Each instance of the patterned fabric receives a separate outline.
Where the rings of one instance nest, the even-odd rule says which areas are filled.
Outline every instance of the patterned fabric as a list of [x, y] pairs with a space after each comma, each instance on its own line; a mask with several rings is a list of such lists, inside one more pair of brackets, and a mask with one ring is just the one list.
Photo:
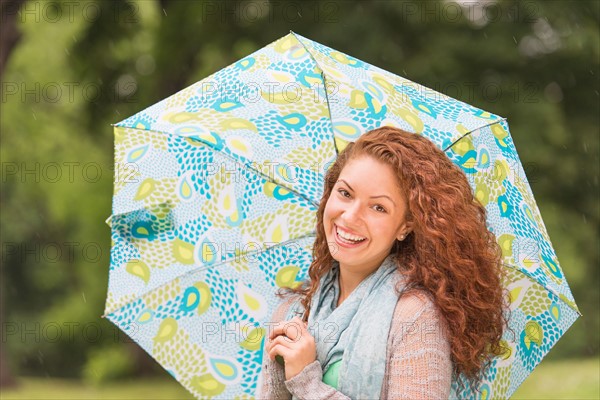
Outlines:
[[[477, 197], [488, 210], [489, 226], [498, 238], [509, 275], [505, 285], [512, 291], [512, 333], [504, 336], [512, 351], [494, 362], [480, 388], [487, 397], [509, 397], [579, 315], [528, 184], [504, 119], [443, 95], [296, 34], [291, 33], [260, 50], [115, 125], [115, 179], [111, 226], [112, 248], [105, 316], [129, 335], [197, 398], [251, 398], [256, 391], [261, 365], [266, 322], [279, 302], [273, 293], [280, 287], [297, 285], [307, 277], [315, 231], [315, 213], [322, 194], [325, 171], [345, 145], [367, 131], [385, 124], [427, 136], [466, 172]], [[464, 398], [476, 396], [470, 387], [457, 395]]]
[[[315, 339], [317, 358], [326, 374], [333, 363], [342, 360], [339, 371], [338, 390], [353, 399], [366, 398], [379, 398], [385, 372], [387, 340], [395, 307], [398, 302], [397, 284], [401, 281], [401, 276], [397, 271], [398, 265], [394, 255], [390, 254], [385, 258], [380, 266], [360, 283], [341, 304], [337, 306], [340, 291], [339, 284], [339, 262], [334, 261], [332, 268], [319, 280], [319, 288], [315, 293], [311, 303], [311, 310], [308, 320], [308, 328]], [[292, 319], [294, 315], [305, 311], [298, 300], [290, 309], [286, 320]]]

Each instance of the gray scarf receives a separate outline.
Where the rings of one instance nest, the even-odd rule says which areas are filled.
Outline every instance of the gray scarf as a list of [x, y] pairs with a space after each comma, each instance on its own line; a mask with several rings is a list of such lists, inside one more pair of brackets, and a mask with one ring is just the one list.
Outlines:
[[[311, 301], [311, 310], [308, 321], [309, 332], [315, 337], [317, 357], [323, 369], [323, 375], [333, 363], [342, 360], [339, 371], [338, 390], [353, 399], [372, 399], [380, 397], [387, 359], [387, 342], [394, 310], [398, 300], [398, 295], [395, 290], [395, 284], [401, 280], [401, 275], [397, 270], [395, 255], [389, 254], [380, 267], [364, 279], [341, 305], [336, 308], [339, 295], [339, 262], [334, 261], [332, 267], [322, 278], [319, 286]], [[305, 311], [298, 299], [290, 308], [287, 316], [288, 320]]]

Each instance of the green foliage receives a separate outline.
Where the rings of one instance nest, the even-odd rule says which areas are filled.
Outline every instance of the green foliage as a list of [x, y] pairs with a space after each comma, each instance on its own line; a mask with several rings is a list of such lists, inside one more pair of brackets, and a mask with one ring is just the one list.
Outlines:
[[[1, 204], [3, 323], [17, 329], [4, 343], [14, 372], [32, 375], [79, 376], [82, 368], [89, 382], [99, 382], [144, 369], [143, 363], [154, 365], [145, 354], [133, 365], [118, 349], [123, 345], [113, 326], [101, 318], [108, 280], [110, 230], [103, 222], [111, 214], [113, 139], [111, 125], [277, 39], [291, 30], [458, 99], [508, 118], [511, 132], [561, 265], [583, 314], [547, 358], [598, 355], [600, 320], [597, 310], [600, 256], [598, 249], [600, 221], [598, 198], [600, 169], [598, 132], [600, 39], [598, 35], [599, 1], [501, 1], [493, 3], [497, 18], [482, 21], [468, 6], [457, 19], [450, 14], [458, 5], [445, 1], [343, 1], [304, 2], [292, 1], [260, 2], [262, 14], [255, 18], [243, 12], [246, 2], [226, 1], [230, 13], [213, 2], [141, 0], [137, 1], [90, 0], [74, 2], [62, 0], [62, 18], [52, 19], [42, 14], [45, 2], [37, 2], [41, 17], [24, 13], [17, 18], [23, 37], [11, 55], [3, 77], [0, 157], [3, 165]], [[58, 339], [49, 336], [52, 325], [62, 327]], [[63, 176], [53, 179], [52, 163], [57, 163]], [[96, 326], [101, 336], [91, 338], [90, 324]], [[52, 95], [57, 86], [62, 92], [56, 101]], [[17, 166], [16, 174], [7, 173], [8, 166]], [[218, 7], [211, 14], [206, 4]], [[67, 326], [73, 326], [73, 335], [68, 334]]]
[[83, 369], [83, 377], [85, 382], [94, 385], [99, 385], [115, 379], [130, 376], [134, 369], [134, 364], [132, 358], [119, 346], [110, 346], [112, 347], [93, 349], [90, 353], [88, 359]]

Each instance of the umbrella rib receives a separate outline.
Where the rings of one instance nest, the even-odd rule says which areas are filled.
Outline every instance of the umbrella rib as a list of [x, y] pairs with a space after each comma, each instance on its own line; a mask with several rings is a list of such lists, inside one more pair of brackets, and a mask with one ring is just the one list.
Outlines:
[[[203, 270], [206, 269], [206, 270], [220, 266], [228, 263], [235, 259], [235, 257], [240, 257], [237, 255], [230, 259], [219, 262], [209, 266], [204, 265], [201, 267], [195, 268], [184, 273], [144, 293], [143, 293], [131, 300], [119, 305], [112, 310], [104, 313], [101, 317], [104, 318], [118, 310], [140, 299], [172, 282], [177, 279], [180, 279]], [[316, 232], [312, 232], [285, 241], [272, 246], [269, 246], [267, 250], [283, 246], [288, 243], [302, 240], [306, 238], [315, 237]], [[266, 251], [261, 249], [245, 253], [244, 256], [249, 256], [255, 254], [259, 254]]]
[[333, 119], [329, 100], [329, 96], [327, 90], [327, 84], [328, 80], [325, 74], [325, 72], [309, 49], [304, 43], [298, 35], [294, 32], [290, 30], [290, 33], [293, 34], [296, 39], [304, 48], [310, 56], [313, 61], [317, 67], [321, 70], [321, 75], [323, 80], [324, 86], [324, 91], [327, 108], [329, 114], [330, 128], [331, 135], [334, 142], [334, 147], [333, 145], [337, 157], [339, 154], [338, 149], [335, 143], [335, 136], [333, 126]]
[[[324, 83], [324, 91], [327, 103], [327, 106], [329, 114], [329, 119], [331, 123], [331, 134], [335, 139], [335, 136], [332, 123], [333, 121], [327, 88], [328, 79], [323, 68], [322, 69], [320, 65], [310, 50], [298, 35], [294, 32], [290, 30], [290, 32], [298, 41], [304, 48], [310, 56], [316, 65], [321, 71], [321, 75], [323, 79]], [[443, 150], [446, 151], [463, 138], [468, 135], [476, 131], [486, 127], [491, 126], [505, 120], [507, 118], [498, 116], [499, 119], [493, 121], [473, 129], [461, 136]], [[339, 155], [338, 148], [334, 146], [337, 155]]]
[[[541, 286], [546, 290], [553, 294], [562, 301], [573, 310], [580, 316], [582, 316], [581, 312], [578, 309], [562, 299], [560, 294], [555, 291], [555, 290], [551, 288], [546, 286], [535, 277], [528, 272], [517, 266], [510, 264], [503, 263], [502, 265], [511, 269], [515, 270], [528, 278], [535, 283]], [[576, 303], [573, 301], [574, 305]]]
[[499, 119], [471, 130], [463, 135], [461, 136], [445, 148], [443, 151], [446, 152], [458, 142], [465, 137], [473, 133], [474, 132], [487, 127], [492, 126], [506, 120], [506, 118], [502, 117]]
[[[246, 164], [239, 162], [242, 160], [237, 160], [232, 156], [223, 152], [218, 151], [213, 147], [211, 145], [193, 138], [194, 137], [187, 137], [176, 135], [172, 133], [159, 130], [145, 129], [134, 128], [128, 127], [122, 127], [125, 128], [136, 129], [142, 131], [159, 133], [163, 134], [177, 137], [182, 138], [186, 138], [203, 144], [212, 149], [216, 153], [228, 158], [233, 161], [237, 164], [242, 164], [242, 167], [249, 171], [253, 172], [259, 176], [263, 177], [266, 181], [273, 182], [291, 192], [295, 194], [299, 197], [307, 201], [314, 206], [318, 208], [318, 203], [307, 197], [302, 194], [296, 190], [286, 185], [279, 182], [276, 182], [267, 175], [260, 171], [251, 167]], [[141, 209], [147, 208], [147, 206], [143, 206], [138, 209], [115, 214], [112, 215], [117, 215], [124, 214], [140, 210]], [[111, 216], [104, 222], [108, 223]]]

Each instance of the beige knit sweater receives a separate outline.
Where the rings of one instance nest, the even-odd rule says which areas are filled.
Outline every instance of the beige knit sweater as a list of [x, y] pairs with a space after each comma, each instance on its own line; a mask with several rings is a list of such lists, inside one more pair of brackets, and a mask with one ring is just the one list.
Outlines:
[[[448, 399], [451, 385], [452, 365], [450, 358], [450, 346], [447, 336], [447, 326], [439, 311], [429, 296], [423, 292], [412, 292], [401, 297], [395, 308], [387, 344], [387, 361], [380, 399]], [[346, 395], [321, 381], [323, 374], [321, 365], [317, 359], [305, 368], [297, 375], [286, 381], [283, 367], [275, 361], [271, 361], [265, 352], [262, 372], [257, 395], [257, 399], [291, 399], [293, 395], [302, 400], [335, 399], [333, 400], [350, 399]], [[274, 313], [272, 322], [282, 322], [294, 298], [290, 298], [283, 302]]]

